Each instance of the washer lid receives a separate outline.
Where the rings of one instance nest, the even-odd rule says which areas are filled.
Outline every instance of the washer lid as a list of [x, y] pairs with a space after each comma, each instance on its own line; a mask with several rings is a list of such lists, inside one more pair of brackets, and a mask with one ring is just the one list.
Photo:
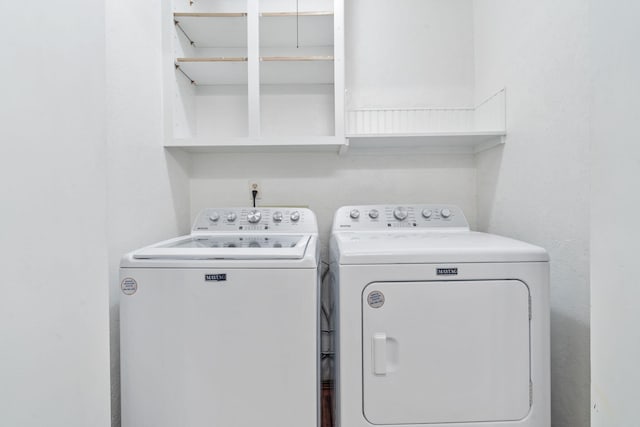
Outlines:
[[310, 240], [311, 235], [229, 235], [191, 235], [169, 240], [141, 249], [133, 254], [134, 259], [199, 260], [216, 259], [247, 260], [284, 259], [302, 259]]
[[512, 239], [486, 233], [463, 231], [397, 231], [393, 232], [339, 232], [332, 235], [332, 250], [340, 264], [400, 264], [435, 263], [510, 262], [545, 262], [549, 260], [547, 252], [542, 248]]

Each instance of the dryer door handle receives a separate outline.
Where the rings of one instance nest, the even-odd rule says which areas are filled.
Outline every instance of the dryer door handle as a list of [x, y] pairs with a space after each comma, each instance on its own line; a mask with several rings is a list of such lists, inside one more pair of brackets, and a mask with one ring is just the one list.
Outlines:
[[387, 364], [386, 349], [387, 337], [385, 333], [375, 333], [372, 338], [372, 346], [373, 370], [375, 375], [387, 375]]

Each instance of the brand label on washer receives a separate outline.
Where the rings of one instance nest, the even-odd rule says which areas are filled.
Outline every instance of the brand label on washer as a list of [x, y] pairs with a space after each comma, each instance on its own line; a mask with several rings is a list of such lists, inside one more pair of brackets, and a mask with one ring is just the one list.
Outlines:
[[121, 284], [121, 288], [122, 292], [126, 295], [131, 295], [135, 294], [138, 288], [138, 285], [136, 281], [132, 278], [126, 278], [122, 280]]
[[437, 268], [437, 275], [447, 275], [445, 276], [454, 275], [458, 275], [458, 268]]
[[226, 281], [227, 279], [227, 275], [226, 273], [224, 274], [205, 274], [205, 281]]
[[374, 290], [368, 294], [367, 299], [368, 304], [373, 308], [379, 308], [383, 306], [385, 302], [385, 298], [384, 294], [380, 291]]

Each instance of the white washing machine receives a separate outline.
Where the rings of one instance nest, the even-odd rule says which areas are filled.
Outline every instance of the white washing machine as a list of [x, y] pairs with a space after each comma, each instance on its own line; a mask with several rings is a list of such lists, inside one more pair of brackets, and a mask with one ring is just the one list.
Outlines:
[[331, 275], [337, 304], [337, 399], [336, 418], [338, 427], [392, 426], [471, 427], [550, 427], [549, 313], [549, 271], [548, 256], [544, 249], [504, 237], [471, 231], [462, 211], [454, 206], [412, 205], [408, 206], [353, 206], [340, 208], [335, 214], [331, 242]]
[[315, 427], [318, 423], [319, 382], [318, 303], [318, 242], [316, 217], [309, 209], [239, 208], [205, 209], [196, 219], [191, 235], [175, 238], [133, 252], [123, 257], [120, 272], [122, 294], [120, 302], [122, 427], [272, 427]]

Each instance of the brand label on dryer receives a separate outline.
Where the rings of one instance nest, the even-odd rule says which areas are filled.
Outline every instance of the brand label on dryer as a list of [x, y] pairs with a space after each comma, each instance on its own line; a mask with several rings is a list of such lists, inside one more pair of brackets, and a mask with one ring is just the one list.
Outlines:
[[458, 268], [437, 268], [437, 275], [441, 276], [443, 275], [448, 276], [453, 275], [457, 275], [458, 273]]
[[136, 293], [138, 286], [136, 281], [132, 278], [124, 278], [121, 283], [121, 288], [122, 292], [126, 295], [132, 295]]
[[218, 281], [216, 282], [223, 281], [227, 281], [227, 274], [205, 274], [205, 281]]
[[383, 306], [385, 302], [385, 298], [384, 294], [380, 291], [374, 290], [368, 294], [367, 299], [368, 304], [373, 308], [379, 308]]

